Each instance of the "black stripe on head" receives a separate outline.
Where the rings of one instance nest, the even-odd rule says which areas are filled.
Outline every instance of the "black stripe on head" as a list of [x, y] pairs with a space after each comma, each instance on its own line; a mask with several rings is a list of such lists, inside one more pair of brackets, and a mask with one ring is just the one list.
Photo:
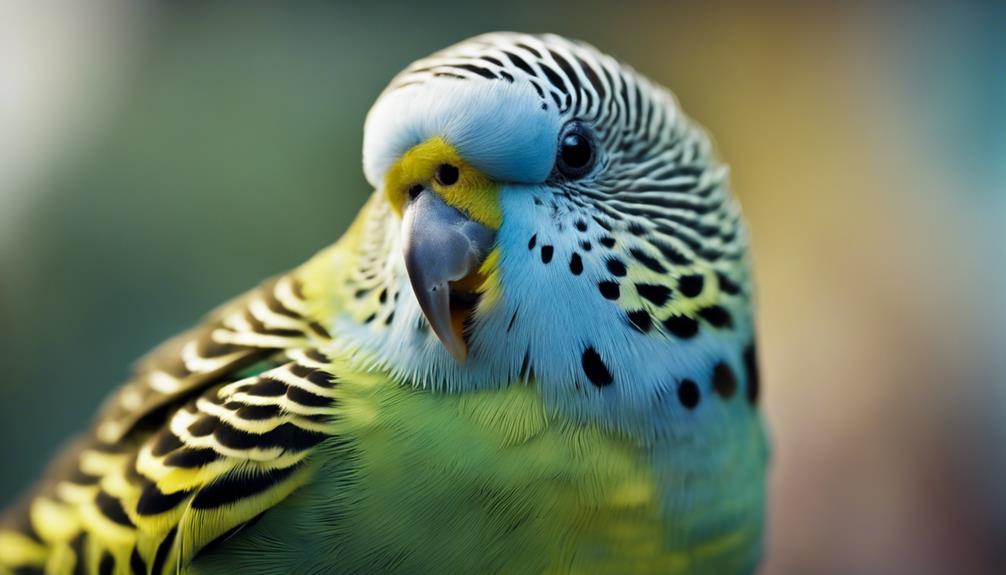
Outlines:
[[[543, 63], [539, 63], [539, 67], [544, 73], [546, 78], [549, 82], [554, 87], [562, 94], [568, 93], [565, 83], [561, 77], [548, 65]], [[561, 107], [561, 102], [556, 98], [556, 105]]]
[[666, 273], [666, 268], [655, 258], [651, 256], [644, 251], [638, 248], [630, 248], [630, 253], [634, 259], [652, 271], [661, 274]]
[[298, 464], [285, 468], [253, 473], [232, 473], [218, 479], [202, 488], [193, 499], [190, 505], [195, 509], [212, 509], [233, 503], [242, 499], [249, 498], [264, 492], [290, 477], [301, 466]]
[[566, 59], [562, 55], [555, 51], [550, 49], [549, 51], [552, 57], [567, 77], [569, 84], [571, 93], [575, 94], [579, 93], [582, 89], [579, 79], [579, 77], [574, 69]]
[[523, 42], [518, 42], [516, 46], [524, 49], [535, 56], [537, 58], [543, 58], [539, 51]]
[[536, 76], [535, 72], [525, 60], [516, 54], [512, 52], [508, 51], [504, 51], [504, 53], [511, 62], [516, 66], [526, 73], [531, 76]]
[[472, 64], [469, 64], [455, 64], [450, 66], [454, 68], [468, 71], [484, 78], [494, 80], [499, 78], [490, 70], [486, 68]]
[[576, 59], [577, 61], [594, 90], [602, 101], [607, 97], [607, 92], [603, 83], [597, 74], [589, 64], [581, 58], [577, 56]]
[[692, 263], [692, 259], [683, 253], [674, 246], [661, 240], [653, 239], [650, 242], [665, 258], [673, 264], [680, 265], [686, 265]]

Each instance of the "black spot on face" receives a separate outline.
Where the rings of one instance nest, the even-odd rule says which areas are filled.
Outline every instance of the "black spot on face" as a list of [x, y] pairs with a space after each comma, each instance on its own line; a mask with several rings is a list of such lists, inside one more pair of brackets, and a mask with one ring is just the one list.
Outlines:
[[615, 239], [610, 236], [603, 236], [598, 240], [605, 248], [612, 249], [615, 245]]
[[582, 355], [582, 367], [584, 371], [591, 383], [598, 387], [602, 387], [612, 383], [613, 377], [610, 371], [597, 352], [592, 346], [587, 346]]
[[580, 245], [583, 250], [587, 252], [591, 251], [592, 247], [592, 245], [589, 241], [583, 240]]
[[712, 376], [712, 389], [718, 394], [725, 399], [729, 399], [735, 394], [737, 386], [737, 379], [733, 370], [724, 362], [720, 362], [715, 365]]
[[583, 271], [583, 264], [581, 256], [577, 253], [574, 252], [571, 257], [569, 265], [571, 273], [575, 275], [580, 275]]
[[698, 385], [692, 379], [683, 379], [679, 384], [677, 392], [680, 403], [686, 408], [690, 410], [695, 408], [700, 403], [700, 391]]
[[696, 297], [702, 293], [704, 285], [704, 278], [702, 275], [694, 274], [692, 275], [687, 275], [680, 278], [678, 284], [678, 289], [681, 294], [687, 297], [692, 298]]
[[534, 235], [532, 235], [528, 242], [528, 250], [533, 250], [536, 245], [537, 238], [535, 233]]
[[721, 273], [717, 273], [717, 280], [721, 291], [727, 294], [734, 295], [738, 294], [740, 291], [740, 286]]
[[577, 220], [574, 225], [578, 232], [586, 232], [587, 230], [587, 225], [585, 221], [581, 220]]
[[744, 349], [743, 358], [747, 382], [746, 397], [750, 404], [756, 405], [758, 401], [760, 392], [760, 378], [756, 347], [753, 342]]
[[604, 298], [610, 300], [617, 300], [620, 294], [619, 285], [618, 283], [610, 281], [603, 281], [598, 284], [599, 291]]
[[649, 313], [644, 310], [635, 310], [637, 311], [628, 312], [627, 316], [630, 323], [633, 327], [642, 333], [648, 333], [652, 327], [652, 318]]
[[549, 245], [543, 245], [541, 248], [541, 260], [543, 264], [547, 264], [551, 261], [553, 256], [554, 250], [553, 246]]
[[728, 311], [721, 306], [715, 305], [699, 310], [699, 315], [713, 326], [717, 328], [728, 328], [733, 326], [732, 317]]
[[659, 307], [665, 305], [671, 294], [671, 290], [665, 286], [657, 284], [634, 284], [639, 296], [651, 302]]
[[693, 337], [698, 334], [698, 322], [695, 320], [686, 316], [673, 315], [662, 321], [662, 324], [667, 331], [680, 339], [688, 339]]
[[617, 277], [623, 277], [627, 274], [627, 270], [625, 265], [619, 260], [614, 258], [607, 260], [606, 265], [609, 272], [613, 275]]

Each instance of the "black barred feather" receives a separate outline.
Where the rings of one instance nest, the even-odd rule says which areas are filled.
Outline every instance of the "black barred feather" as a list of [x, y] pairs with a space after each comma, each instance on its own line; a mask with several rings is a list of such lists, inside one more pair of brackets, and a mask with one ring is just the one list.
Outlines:
[[[74, 573], [159, 573], [199, 552], [203, 545], [241, 527], [249, 514], [258, 515], [292, 490], [304, 476], [308, 451], [331, 436], [324, 423], [335, 407], [333, 375], [326, 372], [329, 358], [313, 347], [326, 342], [327, 332], [309, 317], [298, 278], [290, 275], [276, 278], [213, 312], [204, 324], [164, 344], [141, 361], [133, 378], [108, 400], [91, 433], [74, 443], [49, 467], [44, 479], [2, 518], [0, 538], [9, 537], [18, 548], [37, 551], [37, 558], [20, 564], [18, 572], [39, 569], [51, 550], [63, 549]], [[199, 515], [225, 505], [238, 509], [207, 524]], [[202, 473], [197, 483], [179, 485], [171, 471]], [[113, 488], [98, 485], [106, 478], [122, 477]], [[119, 548], [122, 536], [137, 541], [127, 549]], [[175, 543], [180, 533], [186, 538], [184, 550]]]

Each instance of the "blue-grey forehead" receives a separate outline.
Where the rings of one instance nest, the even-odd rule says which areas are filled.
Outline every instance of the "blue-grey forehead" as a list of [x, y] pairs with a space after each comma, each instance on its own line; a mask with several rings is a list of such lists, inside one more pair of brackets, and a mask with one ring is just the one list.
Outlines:
[[543, 181], [551, 170], [555, 155], [557, 135], [563, 121], [556, 110], [542, 109], [533, 90], [525, 84], [511, 84], [485, 80], [464, 82], [444, 79], [438, 79], [424, 84], [384, 93], [368, 115], [364, 138], [364, 167], [368, 181], [378, 188], [386, 171], [409, 149], [431, 138], [442, 137], [468, 162], [490, 177], [499, 181], [531, 183]]
[[553, 166], [559, 130], [575, 113], [572, 105], [582, 83], [589, 83], [590, 77], [614, 62], [592, 48], [552, 35], [540, 36], [512, 33], [491, 33], [469, 39], [416, 62], [394, 78], [368, 115], [364, 141], [364, 165], [367, 178], [376, 188], [389, 167], [408, 149], [430, 138], [440, 136], [456, 148], [466, 160], [491, 177], [501, 181], [528, 183], [542, 182]]

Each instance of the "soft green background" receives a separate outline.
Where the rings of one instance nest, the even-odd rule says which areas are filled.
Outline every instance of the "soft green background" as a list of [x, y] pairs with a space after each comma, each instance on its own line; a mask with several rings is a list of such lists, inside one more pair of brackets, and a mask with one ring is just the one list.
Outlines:
[[674, 89], [686, 110], [714, 133], [754, 230], [766, 412], [774, 439], [768, 573], [994, 573], [1006, 571], [1006, 477], [1003, 366], [1005, 299], [1006, 125], [1006, 10], [981, 2], [825, 8], [802, 4], [534, 2], [361, 3], [82, 2], [14, 2], [0, 8], [0, 154], [0, 460], [0, 502], [8, 501], [33, 478], [63, 439], [83, 426], [106, 394], [126, 376], [132, 360], [218, 303], [303, 259], [340, 236], [369, 191], [359, 168], [362, 125], [367, 109], [389, 78], [411, 60], [476, 33], [499, 29], [558, 32], [590, 41]]

